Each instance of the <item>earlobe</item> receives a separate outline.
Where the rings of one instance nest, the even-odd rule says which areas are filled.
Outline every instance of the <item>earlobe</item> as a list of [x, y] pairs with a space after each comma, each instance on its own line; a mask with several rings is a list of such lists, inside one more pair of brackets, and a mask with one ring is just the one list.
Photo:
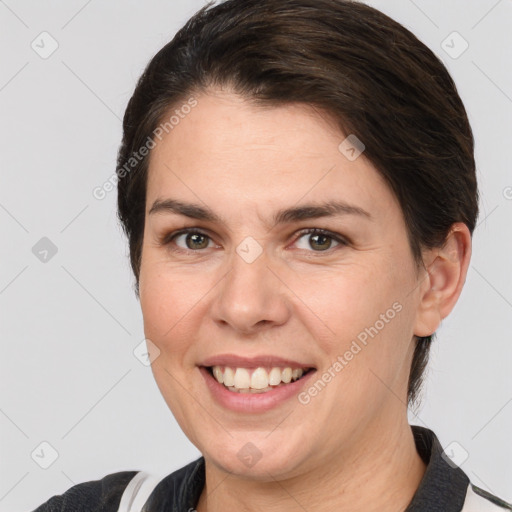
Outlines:
[[441, 322], [453, 309], [460, 295], [465, 282], [471, 255], [471, 235], [468, 228], [464, 223], [459, 222], [453, 224], [443, 247], [429, 250], [426, 259], [430, 262], [427, 267], [427, 273], [421, 277], [419, 302], [414, 329], [414, 335], [424, 337], [433, 334], [438, 328]]

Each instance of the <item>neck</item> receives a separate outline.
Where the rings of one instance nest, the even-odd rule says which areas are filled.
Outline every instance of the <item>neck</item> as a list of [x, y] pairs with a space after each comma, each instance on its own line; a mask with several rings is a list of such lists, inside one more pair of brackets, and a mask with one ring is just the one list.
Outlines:
[[329, 460], [324, 460], [301, 475], [291, 478], [266, 482], [247, 480], [222, 472], [206, 460], [205, 468], [206, 482], [197, 507], [197, 512], [218, 512], [227, 510], [281, 512], [304, 510], [315, 512], [342, 510], [346, 512], [396, 512], [405, 510], [412, 499], [424, 474], [426, 467], [416, 450], [412, 432], [406, 417], [402, 422], [391, 431], [380, 425], [374, 429], [369, 429], [352, 444], [350, 452], [337, 453]]

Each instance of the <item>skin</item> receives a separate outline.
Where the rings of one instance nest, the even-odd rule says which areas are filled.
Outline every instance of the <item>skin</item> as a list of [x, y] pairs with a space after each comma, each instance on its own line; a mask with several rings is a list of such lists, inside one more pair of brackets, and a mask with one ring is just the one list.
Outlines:
[[[413, 351], [413, 335], [431, 335], [453, 308], [463, 287], [471, 254], [471, 236], [465, 224], [455, 223], [444, 247], [423, 252], [425, 268], [416, 268], [409, 245], [402, 213], [395, 196], [364, 155], [351, 162], [337, 149], [345, 137], [328, 117], [303, 104], [264, 108], [253, 105], [228, 90], [211, 90], [195, 96], [199, 104], [152, 149], [148, 179], [145, 228], [139, 285], [146, 337], [160, 350], [151, 367], [164, 399], [186, 435], [206, 458], [206, 485], [197, 506], [198, 511], [252, 510], [365, 511], [404, 511], [420, 482], [426, 468], [416, 451], [407, 416], [407, 383]], [[371, 326], [397, 301], [403, 308], [306, 406], [294, 398], [262, 414], [234, 413], [213, 401], [197, 366], [208, 357], [229, 353], [246, 356], [269, 354], [312, 364], [320, 375], [347, 351], [359, 333]], [[366, 210], [372, 217], [349, 215], [295, 221], [271, 227], [271, 215], [280, 208], [340, 199]], [[148, 213], [155, 200], [171, 198], [207, 206], [227, 223], [197, 220], [170, 212]], [[256, 239], [264, 252], [250, 264], [236, 253], [236, 248], [248, 235]], [[323, 228], [347, 239], [347, 245], [321, 240], [298, 233], [303, 228]], [[184, 235], [164, 245], [165, 236], [185, 227], [199, 229], [209, 237], [187, 242]], [[236, 454], [248, 442], [255, 444], [262, 458], [250, 468]]]

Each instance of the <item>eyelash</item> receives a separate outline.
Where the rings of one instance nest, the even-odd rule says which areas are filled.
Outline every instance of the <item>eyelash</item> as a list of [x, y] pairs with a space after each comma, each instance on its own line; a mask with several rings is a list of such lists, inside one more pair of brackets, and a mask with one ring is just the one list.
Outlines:
[[[324, 235], [338, 243], [341, 246], [346, 246], [350, 243], [339, 234], [320, 228], [307, 228], [298, 232], [297, 236], [294, 240], [294, 243], [304, 236], [307, 235]], [[187, 228], [169, 234], [163, 237], [160, 243], [164, 246], [170, 246], [173, 241], [178, 237], [182, 235], [193, 234], [198, 234], [212, 240], [210, 236], [197, 228]], [[202, 252], [207, 248], [198, 250], [188, 249], [184, 249], [180, 247], [171, 248], [172, 251], [180, 253], [198, 253]], [[322, 251], [316, 251], [312, 250], [307, 252], [317, 253], [320, 254], [329, 253], [338, 246]]]

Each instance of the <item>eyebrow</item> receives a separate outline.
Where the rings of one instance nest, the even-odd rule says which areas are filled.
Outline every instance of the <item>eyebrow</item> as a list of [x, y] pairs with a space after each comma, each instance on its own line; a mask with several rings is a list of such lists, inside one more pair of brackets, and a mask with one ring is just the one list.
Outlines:
[[[329, 217], [347, 215], [355, 215], [365, 217], [373, 221], [372, 215], [362, 208], [339, 200], [335, 201], [334, 200], [319, 204], [315, 203], [302, 205], [294, 207], [278, 210], [272, 218], [273, 226], [291, 222], [324, 217]], [[156, 199], [148, 213], [150, 215], [157, 213], [173, 213], [200, 220], [227, 224], [224, 220], [210, 209], [193, 203], [187, 203], [170, 198], [166, 199]]]

